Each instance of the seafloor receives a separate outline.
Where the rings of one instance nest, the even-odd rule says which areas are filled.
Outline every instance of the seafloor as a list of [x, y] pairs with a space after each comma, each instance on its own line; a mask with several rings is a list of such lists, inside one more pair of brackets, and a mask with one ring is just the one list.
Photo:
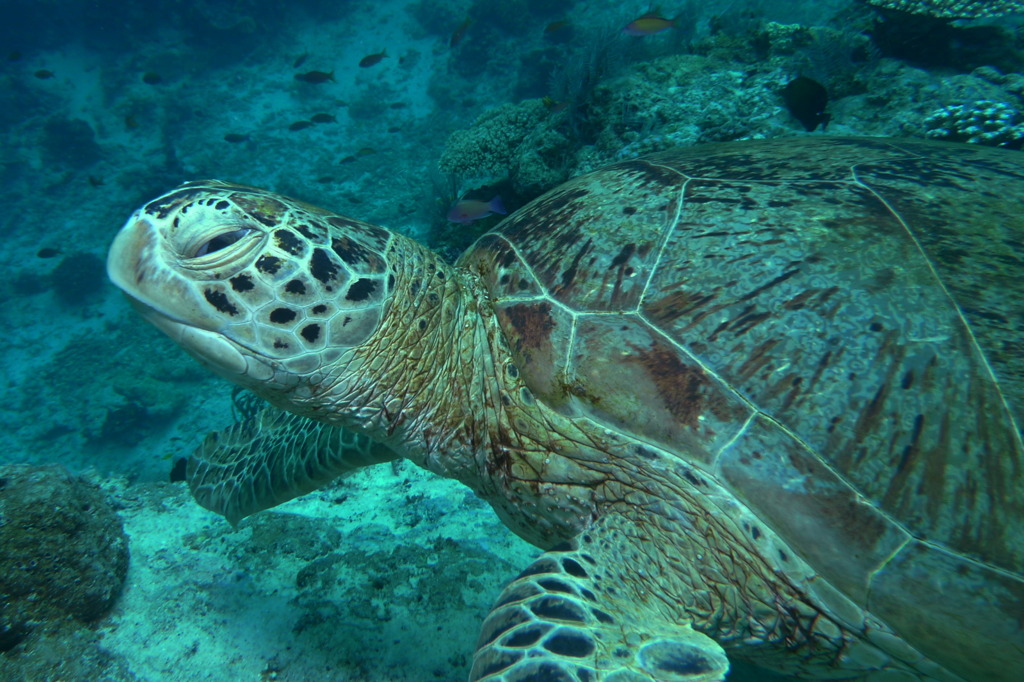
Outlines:
[[[965, 22], [878, 15], [862, 1], [673, 3], [662, 10], [679, 18], [672, 29], [646, 36], [623, 35], [620, 27], [651, 9], [647, 2], [544, 0], [213, 1], [124, 2], [4, 2], [0, 127], [0, 237], [4, 401], [0, 402], [0, 484], [25, 473], [11, 464], [60, 465], [98, 485], [124, 524], [130, 557], [123, 589], [104, 614], [84, 619], [52, 610], [50, 619], [12, 628], [13, 601], [0, 606], [0, 680], [370, 680], [410, 682], [465, 679], [479, 624], [501, 587], [537, 552], [509, 533], [470, 491], [405, 465], [377, 467], [232, 527], [192, 502], [183, 483], [169, 483], [172, 465], [192, 451], [205, 433], [231, 424], [231, 390], [137, 317], [105, 278], [103, 263], [110, 240], [135, 206], [184, 180], [214, 177], [272, 189], [422, 238], [452, 257], [497, 218], [461, 225], [444, 219], [452, 200], [501, 193], [510, 210], [564, 179], [610, 161], [676, 145], [760, 137], [828, 134], [933, 137], [1019, 147], [1024, 139], [1024, 30], [1011, 18]], [[828, 127], [808, 131], [781, 94], [800, 75], [822, 84], [828, 92]], [[0, 547], [1, 571], [25, 559]], [[773, 680], [767, 673], [742, 670], [729, 679]]]

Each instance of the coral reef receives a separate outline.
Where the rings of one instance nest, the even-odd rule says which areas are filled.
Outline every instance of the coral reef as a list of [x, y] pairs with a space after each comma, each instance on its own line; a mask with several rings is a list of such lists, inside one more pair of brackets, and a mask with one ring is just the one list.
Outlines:
[[776, 93], [785, 81], [782, 71], [766, 70], [759, 72], [728, 69], [716, 58], [697, 55], [673, 55], [635, 65], [627, 75], [611, 79], [596, 88], [591, 112], [596, 124], [595, 144], [600, 155], [606, 159], [627, 158], [676, 146], [688, 146], [702, 142], [721, 141], [753, 136], [763, 132], [778, 109]]
[[488, 111], [481, 115], [469, 129], [455, 132], [451, 135], [441, 156], [439, 166], [442, 171], [466, 177], [486, 178], [491, 179], [509, 177], [517, 194], [530, 199], [569, 177], [565, 159], [570, 155], [571, 146], [567, 137], [553, 127], [549, 109], [542, 100], [533, 99], [514, 104], [507, 104]]
[[75, 306], [81, 305], [98, 295], [106, 285], [105, 264], [101, 258], [92, 253], [82, 252], [71, 254], [62, 259], [50, 275], [49, 280], [57, 298], [66, 305]]
[[1002, 87], [1008, 92], [1024, 100], [1024, 74], [1018, 73], [1003, 73], [994, 67], [988, 66], [984, 66], [976, 69], [971, 74], [976, 77]]
[[40, 142], [44, 160], [51, 164], [62, 165], [78, 170], [88, 168], [101, 159], [102, 153], [93, 128], [85, 121], [78, 119], [70, 119], [54, 115], [44, 124]]
[[1017, 13], [1024, 13], [1024, 3], [1019, 0], [864, 0], [869, 4], [880, 8], [951, 19], [958, 18], [967, 19], [1000, 16]]
[[469, 129], [454, 132], [449, 138], [438, 164], [442, 171], [470, 176], [477, 175], [499, 175], [505, 173], [512, 164], [520, 146], [531, 133], [547, 117], [547, 112], [541, 100], [535, 99], [513, 104], [506, 104], [487, 111], [480, 116]]
[[90, 622], [105, 614], [120, 593], [128, 568], [128, 542], [120, 519], [98, 488], [56, 466], [15, 465], [0, 466], [0, 573], [0, 652], [12, 650], [33, 631], [70, 616], [78, 621]]
[[924, 121], [928, 137], [946, 140], [1020, 149], [1024, 143], [1024, 115], [1007, 103], [988, 100], [980, 100], [964, 104], [958, 104], [942, 107], [931, 114]]

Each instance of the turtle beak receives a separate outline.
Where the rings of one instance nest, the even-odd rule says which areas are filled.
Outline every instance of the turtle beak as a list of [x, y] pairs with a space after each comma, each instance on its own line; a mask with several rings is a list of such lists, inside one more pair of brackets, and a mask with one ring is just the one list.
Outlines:
[[140, 315], [166, 334], [190, 354], [216, 373], [230, 380], [242, 383], [269, 383], [276, 378], [272, 367], [254, 356], [243, 353], [241, 347], [220, 333], [210, 316], [195, 301], [194, 287], [165, 263], [160, 249], [161, 237], [159, 226], [136, 212], [117, 234], [108, 252], [107, 271], [109, 279], [124, 292]]
[[216, 332], [220, 330], [221, 320], [210, 314], [208, 307], [197, 301], [196, 284], [181, 275], [172, 255], [162, 245], [166, 240], [159, 224], [136, 211], [117, 234], [108, 252], [107, 271], [109, 279], [129, 297], [144, 317], [177, 339], [176, 335], [161, 324], [162, 317], [178, 324]]
[[108, 253], [107, 264], [107, 273], [110, 280], [130, 297], [145, 278], [146, 264], [150, 261], [154, 243], [153, 234], [154, 228], [149, 222], [141, 219], [136, 212], [116, 235]]

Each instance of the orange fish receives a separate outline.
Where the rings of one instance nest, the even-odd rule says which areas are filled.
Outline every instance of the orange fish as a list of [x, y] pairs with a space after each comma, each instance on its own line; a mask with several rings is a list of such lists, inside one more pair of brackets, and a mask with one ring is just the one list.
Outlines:
[[543, 33], [548, 34], [556, 33], [570, 26], [570, 21], [565, 19], [561, 20], [550, 22], [545, 28]]
[[623, 32], [631, 35], [640, 36], [653, 35], [664, 31], [674, 27], [676, 20], [672, 20], [666, 19], [653, 12], [643, 15], [628, 24], [623, 28]]
[[458, 201], [450, 207], [447, 216], [449, 221], [462, 224], [467, 224], [494, 214], [504, 215], [507, 213], [500, 196], [496, 196], [488, 202], [464, 199]]
[[462, 40], [466, 31], [473, 22], [473, 18], [466, 18], [459, 27], [457, 27], [451, 35], [449, 41], [449, 47], [452, 48], [456, 47]]
[[359, 63], [359, 67], [369, 67], [377, 64], [387, 57], [386, 50], [382, 50], [381, 52], [368, 55], [361, 59]]

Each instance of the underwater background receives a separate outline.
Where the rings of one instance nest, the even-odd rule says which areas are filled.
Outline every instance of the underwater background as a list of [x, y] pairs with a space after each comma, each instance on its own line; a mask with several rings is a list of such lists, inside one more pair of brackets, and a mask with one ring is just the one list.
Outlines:
[[[417, 237], [451, 258], [513, 210], [567, 179], [622, 158], [704, 142], [822, 134], [946, 139], [1021, 149], [1024, 139], [1024, 2], [944, 0], [750, 0], [660, 3], [601, 0], [153, 1], [145, 2], [28, 0], [0, 2], [0, 204], [0, 325], [4, 336], [0, 438], [0, 680], [465, 680], [479, 625], [502, 586], [538, 553], [510, 533], [470, 491], [404, 463], [374, 468], [241, 523], [237, 529], [194, 503], [173, 469], [209, 433], [234, 420], [233, 392], [135, 314], [105, 277], [104, 257], [113, 236], [136, 206], [188, 179], [215, 178], [267, 188]], [[738, 664], [730, 680], [785, 679]], [[636, 23], [650, 12], [663, 21]]]

